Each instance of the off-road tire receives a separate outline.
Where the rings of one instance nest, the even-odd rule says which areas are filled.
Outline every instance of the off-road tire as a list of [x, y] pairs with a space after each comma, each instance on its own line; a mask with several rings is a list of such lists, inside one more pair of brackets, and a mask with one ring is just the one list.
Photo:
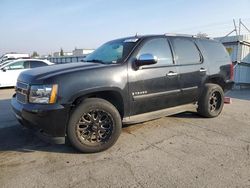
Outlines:
[[198, 114], [204, 117], [210, 118], [217, 117], [221, 112], [223, 108], [224, 104], [224, 93], [222, 89], [219, 85], [210, 83], [209, 83], [205, 85], [203, 92], [199, 99], [198, 104], [198, 108], [197, 110]]
[[70, 142], [75, 148], [81, 152], [88, 153], [100, 152], [109, 148], [116, 142], [121, 132], [122, 124], [120, 115], [117, 109], [109, 102], [103, 99], [97, 98], [88, 98], [81, 102], [73, 112], [70, 118], [67, 128], [67, 136]]

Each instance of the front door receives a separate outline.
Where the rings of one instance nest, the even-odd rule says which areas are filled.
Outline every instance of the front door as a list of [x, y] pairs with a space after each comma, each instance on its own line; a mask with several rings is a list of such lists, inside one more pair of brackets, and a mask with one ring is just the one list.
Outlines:
[[178, 103], [178, 98], [180, 95], [180, 87], [178, 77], [178, 73], [176, 67], [173, 62], [172, 52], [167, 38], [163, 37], [158, 37], [144, 40], [138, 50], [134, 56], [137, 58], [143, 54], [152, 54], [158, 58], [158, 62], [153, 65], [147, 65], [135, 69], [133, 62], [131, 63], [132, 65], [129, 71], [129, 90], [131, 101], [131, 111], [130, 115], [133, 115], [153, 111], [177, 105]]

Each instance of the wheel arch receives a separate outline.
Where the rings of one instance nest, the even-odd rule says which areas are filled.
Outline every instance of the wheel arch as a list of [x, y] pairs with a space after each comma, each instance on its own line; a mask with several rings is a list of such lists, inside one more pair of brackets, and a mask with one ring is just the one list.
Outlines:
[[211, 76], [207, 78], [206, 83], [211, 83], [219, 85], [223, 90], [224, 91], [226, 87], [226, 83], [223, 77], [219, 75], [213, 75], [215, 76]]
[[122, 119], [124, 117], [125, 113], [124, 96], [123, 98], [122, 91], [118, 88], [104, 88], [106, 89], [101, 89], [95, 90], [97, 89], [85, 90], [80, 92], [75, 95], [71, 98], [72, 108], [74, 108], [84, 100], [84, 99], [89, 98], [100, 98], [106, 100], [115, 106], [119, 112]]

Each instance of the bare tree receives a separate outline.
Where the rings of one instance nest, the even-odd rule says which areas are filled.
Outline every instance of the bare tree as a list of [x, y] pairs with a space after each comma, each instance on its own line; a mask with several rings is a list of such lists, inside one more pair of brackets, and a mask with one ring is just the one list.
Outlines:
[[60, 50], [60, 56], [64, 56], [64, 52], [62, 48]]
[[34, 51], [31, 56], [32, 58], [37, 57], [39, 57], [39, 54], [35, 51]]

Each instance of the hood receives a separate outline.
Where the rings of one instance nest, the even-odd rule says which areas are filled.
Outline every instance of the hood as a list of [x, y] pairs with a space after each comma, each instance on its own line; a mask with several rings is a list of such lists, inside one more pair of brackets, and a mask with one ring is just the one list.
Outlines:
[[56, 76], [58, 75], [71, 73], [73, 72], [77, 72], [91, 69], [95, 69], [100, 68], [106, 66], [110, 66], [110, 64], [108, 65], [106, 65], [98, 63], [93, 63], [80, 62], [76, 63], [58, 64], [48, 66], [31, 69], [23, 72], [19, 75], [18, 80], [19, 81], [23, 82], [28, 83], [32, 82], [32, 80], [41, 80]]

